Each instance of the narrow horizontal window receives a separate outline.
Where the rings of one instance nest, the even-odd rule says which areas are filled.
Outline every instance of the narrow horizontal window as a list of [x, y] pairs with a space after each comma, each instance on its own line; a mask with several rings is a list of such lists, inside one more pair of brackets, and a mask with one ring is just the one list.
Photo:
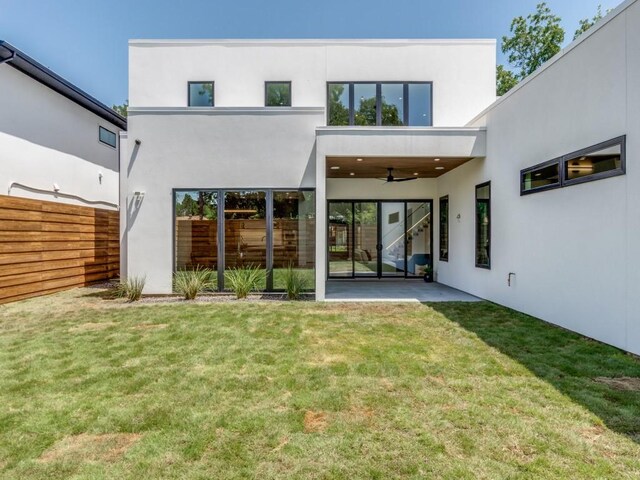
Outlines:
[[117, 143], [116, 134], [113, 132], [105, 128], [100, 126], [99, 129], [99, 141], [114, 148], [116, 148]]
[[558, 187], [561, 185], [560, 172], [560, 160], [555, 160], [537, 166], [526, 169], [521, 172], [521, 194], [526, 194]]
[[625, 146], [625, 138], [621, 137], [574, 153], [564, 157], [564, 184], [569, 185], [624, 174], [625, 170], [624, 160]]
[[291, 82], [265, 82], [265, 106], [272, 107], [283, 107], [292, 105], [291, 94]]
[[214, 106], [214, 82], [188, 82], [188, 106], [197, 107], [210, 107]]

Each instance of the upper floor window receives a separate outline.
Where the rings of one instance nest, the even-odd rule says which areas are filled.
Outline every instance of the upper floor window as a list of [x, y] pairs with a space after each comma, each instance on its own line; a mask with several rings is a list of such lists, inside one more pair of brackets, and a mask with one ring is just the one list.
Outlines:
[[360, 126], [432, 126], [432, 82], [354, 82], [342, 83], [330, 82], [327, 86], [327, 108], [328, 114], [327, 123], [331, 126], [355, 125]]
[[113, 132], [99, 125], [99, 141], [116, 149], [117, 142], [116, 137], [116, 133]]
[[210, 81], [211, 82], [188, 82], [188, 105], [198, 107], [210, 107], [214, 106], [214, 82]]
[[291, 81], [285, 82], [265, 82], [265, 106], [272, 107], [291, 106]]

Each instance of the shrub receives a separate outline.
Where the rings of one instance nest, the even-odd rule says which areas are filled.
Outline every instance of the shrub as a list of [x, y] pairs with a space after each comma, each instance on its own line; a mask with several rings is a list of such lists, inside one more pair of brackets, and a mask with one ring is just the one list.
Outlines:
[[306, 272], [295, 269], [291, 263], [284, 272], [283, 278], [288, 299], [291, 300], [298, 300], [304, 291], [308, 286], [308, 279], [306, 275]]
[[183, 296], [185, 300], [193, 300], [201, 293], [212, 286], [212, 270], [198, 266], [195, 270], [182, 270], [175, 273], [173, 281], [174, 287], [174, 291]]
[[130, 276], [125, 280], [120, 282], [116, 288], [116, 296], [123, 298], [126, 298], [130, 302], [136, 301], [140, 299], [146, 282], [146, 276]]
[[225, 274], [225, 278], [231, 288], [235, 293], [238, 299], [246, 298], [250, 291], [257, 290], [259, 285], [264, 281], [265, 275], [265, 271], [258, 266], [250, 266], [229, 269]]

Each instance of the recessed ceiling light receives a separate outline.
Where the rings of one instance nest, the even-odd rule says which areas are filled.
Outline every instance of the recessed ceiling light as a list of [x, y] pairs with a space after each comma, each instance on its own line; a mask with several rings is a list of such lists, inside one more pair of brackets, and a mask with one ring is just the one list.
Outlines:
[[338, 166], [331, 166], [330, 169], [333, 170], [338, 170], [341, 168]]
[[438, 158], [435, 158], [434, 161], [436, 162], [438, 162], [442, 159]]
[[354, 176], [356, 174], [354, 172], [350, 172], [350, 176]]
[[361, 158], [357, 158], [357, 162], [361, 162], [364, 160]]
[[434, 168], [437, 170], [442, 170], [446, 167], [439, 166]]
[[415, 173], [412, 175], [417, 176], [420, 174], [418, 172], [413, 172]]

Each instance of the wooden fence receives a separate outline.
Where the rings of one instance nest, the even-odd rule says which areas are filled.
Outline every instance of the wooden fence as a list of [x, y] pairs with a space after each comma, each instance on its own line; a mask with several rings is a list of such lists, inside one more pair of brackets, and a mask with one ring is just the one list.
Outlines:
[[0, 195], [0, 304], [86, 285], [114, 278], [119, 275], [119, 212], [52, 202], [11, 197]]

